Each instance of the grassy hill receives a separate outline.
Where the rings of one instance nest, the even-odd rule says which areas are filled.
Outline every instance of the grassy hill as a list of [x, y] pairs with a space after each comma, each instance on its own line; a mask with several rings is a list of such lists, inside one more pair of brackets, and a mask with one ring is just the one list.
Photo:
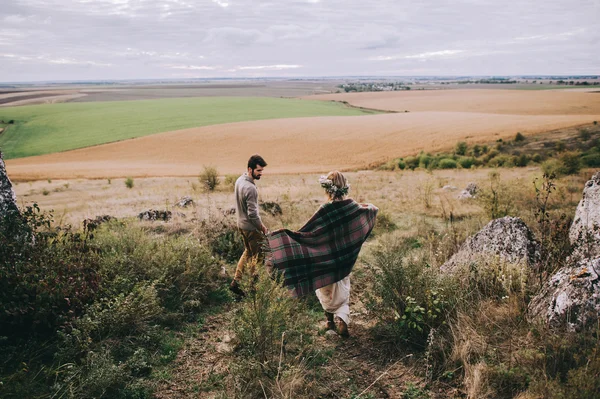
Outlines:
[[240, 97], [212, 97], [210, 98], [186, 98], [117, 102], [69, 103], [0, 108], [0, 120], [15, 120], [13, 124], [0, 135], [0, 146], [6, 159], [18, 158], [53, 153], [181, 129], [234, 122], [270, 119], [302, 117], [363, 115], [367, 112], [347, 107], [339, 103], [293, 99]]

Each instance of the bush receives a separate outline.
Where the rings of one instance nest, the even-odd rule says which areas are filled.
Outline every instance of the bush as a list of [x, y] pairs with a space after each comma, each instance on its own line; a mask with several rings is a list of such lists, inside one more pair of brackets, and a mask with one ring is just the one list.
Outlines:
[[581, 157], [581, 162], [584, 166], [589, 167], [600, 167], [600, 154], [596, 153], [595, 154], [591, 154], [585, 155]]
[[515, 166], [520, 167], [524, 167], [528, 165], [529, 161], [529, 156], [526, 154], [522, 154], [520, 155], [515, 157], [514, 162]]
[[518, 132], [515, 137], [515, 142], [520, 142], [525, 141], [525, 136], [519, 132]]
[[425, 169], [430, 168], [434, 160], [434, 159], [431, 155], [423, 153], [419, 155], [419, 167]]
[[445, 320], [449, 304], [443, 288], [438, 281], [437, 274], [427, 264], [424, 258], [415, 255], [413, 251], [420, 247], [420, 243], [414, 239], [403, 239], [396, 237], [384, 237], [378, 246], [372, 252], [367, 265], [374, 279], [373, 293], [367, 293], [368, 307], [375, 312], [380, 320], [381, 335], [390, 342], [404, 342], [419, 346], [424, 345], [431, 329], [440, 326]]
[[127, 177], [129, 178], [126, 178], [125, 182], [124, 182], [127, 188], [132, 189], [134, 186], [134, 181], [131, 177]]
[[458, 142], [455, 147], [455, 153], [458, 155], [466, 155], [466, 154], [468, 147], [467, 143], [465, 142]]
[[418, 157], [414, 157], [410, 156], [412, 157], [406, 157], [405, 160], [404, 160], [407, 167], [412, 170], [417, 169], [415, 168], [419, 167], [419, 159]]
[[443, 169], [454, 169], [457, 167], [457, 163], [455, 160], [447, 158], [444, 158], [440, 160], [438, 164], [438, 168]]
[[463, 168], [468, 169], [472, 167], [472, 166], [476, 164], [476, 159], [472, 157], [460, 157], [458, 161], [458, 164]]
[[578, 173], [581, 168], [581, 154], [577, 152], [567, 152], [561, 155], [560, 159], [563, 165], [565, 174], [570, 175]]
[[239, 176], [234, 174], [229, 174], [225, 176], [224, 182], [224, 186], [229, 188], [232, 189], [233, 189], [237, 180]]
[[199, 180], [203, 187], [207, 191], [214, 191], [216, 187], [220, 184], [220, 182], [217, 169], [211, 166], [204, 166], [203, 170], [199, 177]]
[[311, 353], [313, 323], [307, 317], [303, 308], [303, 303], [290, 295], [288, 289], [282, 286], [282, 279], [273, 279], [262, 270], [257, 281], [244, 281], [242, 286], [248, 295], [233, 316], [231, 327], [237, 338], [237, 349], [230, 368], [235, 379], [236, 397], [279, 397], [281, 392], [290, 392], [290, 396], [285, 395], [282, 397], [316, 397], [309, 392], [311, 385], [302, 383], [304, 377], [311, 366], [307, 359], [315, 358]]
[[397, 163], [397, 167], [401, 170], [402, 170], [406, 169], [407, 165], [405, 161], [403, 159], [399, 159]]
[[541, 167], [542, 171], [545, 175], [551, 176], [560, 176], [565, 174], [565, 169], [563, 164], [560, 160], [554, 159], [548, 159], [542, 163]]
[[490, 172], [487, 186], [482, 186], [477, 200], [484, 209], [489, 219], [495, 219], [510, 215], [514, 208], [514, 203], [513, 194], [509, 186], [501, 181], [499, 172]]

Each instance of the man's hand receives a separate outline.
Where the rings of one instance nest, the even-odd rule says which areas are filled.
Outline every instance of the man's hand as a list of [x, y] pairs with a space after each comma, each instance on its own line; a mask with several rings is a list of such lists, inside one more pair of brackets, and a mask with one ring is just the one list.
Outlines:
[[261, 226], [261, 229], [264, 235], [265, 233], [265, 236], [268, 232], [268, 229], [263, 223]]

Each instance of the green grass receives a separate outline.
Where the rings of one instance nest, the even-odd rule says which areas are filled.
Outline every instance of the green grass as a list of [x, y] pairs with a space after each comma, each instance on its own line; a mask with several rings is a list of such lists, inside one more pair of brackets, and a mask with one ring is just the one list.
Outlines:
[[298, 117], [363, 115], [367, 113], [360, 110], [347, 107], [340, 103], [294, 99], [237, 97], [205, 97], [195, 98], [108, 102], [69, 103], [0, 108], [0, 120], [15, 119], [15, 124], [10, 126], [0, 137], [0, 147], [6, 159], [11, 159], [52, 153], [91, 146], [174, 130], [233, 122]]

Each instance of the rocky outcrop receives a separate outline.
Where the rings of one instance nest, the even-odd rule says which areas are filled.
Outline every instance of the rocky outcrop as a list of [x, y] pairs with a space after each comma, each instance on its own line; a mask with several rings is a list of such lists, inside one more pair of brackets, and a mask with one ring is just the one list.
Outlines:
[[597, 322], [600, 312], [600, 257], [581, 261], [575, 265], [562, 268], [547, 281], [539, 293], [531, 301], [528, 308], [528, 317], [530, 321], [535, 321], [544, 323], [555, 329], [566, 329], [570, 331], [580, 331], [587, 326], [594, 326]]
[[7, 211], [18, 212], [16, 196], [12, 188], [12, 184], [8, 176], [6, 171], [4, 162], [2, 158], [2, 154], [0, 151], [0, 215], [5, 215]]
[[184, 196], [177, 202], [176, 206], [184, 208], [194, 204], [194, 203], [193, 199], [189, 196]]
[[510, 217], [505, 217], [492, 221], [476, 234], [468, 239], [451, 259], [441, 266], [441, 270], [447, 272], [453, 272], [457, 267], [475, 262], [479, 262], [484, 258], [490, 258], [499, 257], [503, 262], [533, 266], [540, 258], [540, 246], [535, 240], [532, 233], [525, 223], [520, 218]]
[[577, 252], [585, 253], [588, 258], [600, 255], [600, 172], [597, 172], [586, 184], [584, 188], [582, 198], [578, 205], [572, 225], [570, 229], [569, 236], [571, 243], [574, 244]]
[[155, 221], [157, 220], [168, 221], [170, 220], [172, 216], [172, 212], [167, 210], [158, 210], [150, 209], [139, 214], [138, 217], [141, 220], [146, 220]]
[[469, 183], [465, 189], [461, 191], [462, 192], [458, 195], [458, 199], [466, 199], [475, 198], [477, 194], [478, 190], [477, 184], [473, 183]]

